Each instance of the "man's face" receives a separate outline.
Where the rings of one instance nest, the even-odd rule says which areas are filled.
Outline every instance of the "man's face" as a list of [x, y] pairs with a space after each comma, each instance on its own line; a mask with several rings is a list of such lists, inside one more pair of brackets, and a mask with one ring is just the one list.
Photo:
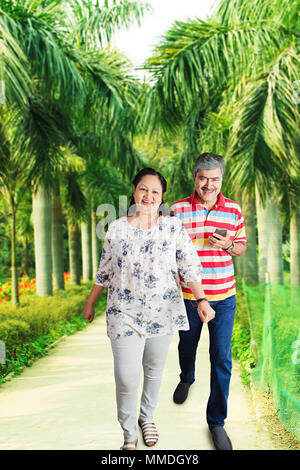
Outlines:
[[200, 202], [205, 203], [212, 203], [216, 201], [221, 189], [222, 183], [222, 175], [220, 167], [210, 170], [199, 170], [196, 175], [194, 180], [196, 192], [197, 192]]

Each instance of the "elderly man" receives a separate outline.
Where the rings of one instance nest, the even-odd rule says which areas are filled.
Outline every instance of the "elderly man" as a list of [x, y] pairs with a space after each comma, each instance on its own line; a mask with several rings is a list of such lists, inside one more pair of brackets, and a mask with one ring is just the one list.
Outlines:
[[232, 444], [224, 428], [224, 422], [227, 416], [227, 403], [232, 366], [231, 353], [231, 341], [236, 305], [234, 271], [232, 256], [242, 256], [245, 252], [247, 243], [243, 218], [239, 204], [223, 196], [221, 189], [225, 165], [222, 157], [211, 153], [203, 153], [196, 160], [194, 170], [194, 177], [195, 189], [192, 195], [173, 204], [172, 209], [173, 213], [182, 220], [195, 246], [203, 268], [203, 286], [205, 298], [195, 299], [187, 285], [182, 281], [182, 289], [190, 327], [190, 331], [181, 331], [178, 349], [181, 372], [180, 381], [173, 395], [174, 403], [181, 404], [186, 400], [190, 386], [195, 380], [195, 365], [196, 353], [203, 323], [197, 312], [197, 305], [201, 302], [208, 302], [215, 311], [215, 318], [208, 323], [210, 342], [210, 356], [211, 368], [210, 393], [206, 413], [208, 426], [216, 449], [221, 450], [232, 450]]

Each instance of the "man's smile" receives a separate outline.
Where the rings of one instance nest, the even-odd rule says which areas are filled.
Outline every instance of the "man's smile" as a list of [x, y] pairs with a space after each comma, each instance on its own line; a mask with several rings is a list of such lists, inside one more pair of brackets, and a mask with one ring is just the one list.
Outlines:
[[211, 189], [204, 187], [200, 189], [205, 192], [211, 193], [215, 191], [215, 189]]

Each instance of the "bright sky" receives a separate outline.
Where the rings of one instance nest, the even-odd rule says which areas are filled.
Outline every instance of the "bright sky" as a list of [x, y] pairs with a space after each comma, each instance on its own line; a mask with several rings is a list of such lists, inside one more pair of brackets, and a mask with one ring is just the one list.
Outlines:
[[148, 3], [152, 5], [153, 12], [145, 14], [141, 27], [135, 25], [126, 30], [118, 32], [114, 37], [112, 44], [124, 53], [130, 60], [134, 66], [141, 66], [145, 60], [150, 56], [156, 44], [158, 44], [160, 38], [172, 25], [177, 20], [185, 21], [189, 18], [198, 18], [205, 20], [217, 3], [216, 0], [148, 0]]

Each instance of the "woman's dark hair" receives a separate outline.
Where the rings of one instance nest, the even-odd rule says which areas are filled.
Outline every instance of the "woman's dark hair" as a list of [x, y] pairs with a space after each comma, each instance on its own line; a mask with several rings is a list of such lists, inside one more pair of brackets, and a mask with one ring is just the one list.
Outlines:
[[[163, 194], [166, 192], [167, 188], [167, 182], [163, 176], [157, 171], [152, 168], [144, 168], [138, 172], [135, 176], [133, 181], [132, 182], [135, 188], [137, 187], [137, 186], [144, 176], [148, 175], [152, 175], [157, 176], [161, 184], [162, 188], [162, 192]], [[136, 205], [135, 204], [134, 198], [133, 194], [132, 194], [128, 211], [129, 214], [130, 207], [131, 208]], [[160, 207], [164, 204], [164, 201], [162, 197], [162, 201]]]

